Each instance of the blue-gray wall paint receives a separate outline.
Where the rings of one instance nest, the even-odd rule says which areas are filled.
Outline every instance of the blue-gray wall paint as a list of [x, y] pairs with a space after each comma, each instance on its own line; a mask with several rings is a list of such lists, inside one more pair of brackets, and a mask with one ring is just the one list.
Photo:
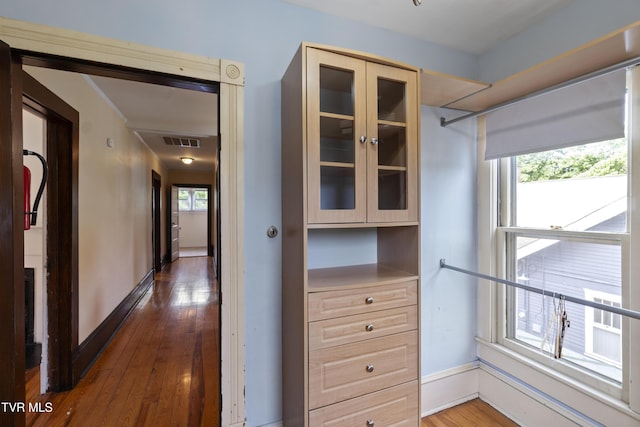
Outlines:
[[[476, 77], [477, 60], [474, 56], [387, 31], [293, 6], [279, 0], [185, 0], [181, 2], [158, 0], [92, 2], [77, 0], [1, 0], [0, 14], [7, 17], [195, 54], [241, 61], [246, 65], [245, 118], [245, 197], [246, 395], [248, 427], [259, 426], [278, 421], [281, 417], [280, 284], [280, 240], [266, 237], [266, 230], [271, 224], [280, 227], [280, 80], [301, 41], [307, 41], [360, 50], [441, 72], [472, 78]], [[472, 264], [475, 227], [474, 194], [474, 164], [475, 142], [472, 137], [448, 139], [456, 133], [438, 129], [436, 113], [422, 109], [423, 120], [430, 123], [422, 132], [423, 205], [423, 232], [431, 240], [423, 245], [423, 271], [429, 275], [423, 282], [423, 311], [428, 314], [423, 339], [428, 345], [423, 352], [423, 375], [453, 367], [475, 359], [474, 335], [475, 303], [475, 289], [471, 285], [454, 287], [439, 283], [433, 269], [445, 246], [448, 253], [458, 252], [454, 246], [461, 243], [462, 260], [467, 265]], [[454, 178], [459, 192], [452, 204], [450, 186], [444, 184]], [[453, 308], [470, 306], [464, 313], [454, 313]], [[452, 229], [465, 239], [450, 239]], [[413, 14], [415, 7], [407, 1], [407, 12]], [[444, 330], [431, 328], [434, 323], [447, 326]], [[432, 129], [438, 130], [437, 135], [429, 135]]]
[[539, 23], [480, 55], [478, 79], [492, 83], [592, 41], [640, 20], [640, 0], [575, 0], [569, 6], [549, 16]]
[[[523, 34], [478, 57], [372, 27], [293, 6], [280, 0], [112, 0], [108, 2], [81, 0], [0, 0], [0, 14], [7, 17], [195, 54], [240, 61], [246, 65], [245, 157], [246, 371], [246, 395], [248, 426], [253, 427], [276, 422], [281, 418], [280, 313], [280, 240], [267, 238], [266, 229], [272, 224], [280, 227], [280, 80], [300, 42], [309, 41], [365, 51], [436, 71], [472, 78], [493, 81], [593, 39], [640, 18], [639, 0], [579, 0]], [[441, 273], [437, 261], [444, 256], [451, 264], [474, 268], [476, 261], [475, 121], [462, 122], [444, 129], [439, 127], [440, 110], [423, 107], [421, 140], [422, 246], [423, 336], [422, 371], [424, 375], [461, 365], [475, 359], [475, 282], [460, 275]], [[410, 1], [398, 7], [407, 7], [407, 13], [416, 13]]]

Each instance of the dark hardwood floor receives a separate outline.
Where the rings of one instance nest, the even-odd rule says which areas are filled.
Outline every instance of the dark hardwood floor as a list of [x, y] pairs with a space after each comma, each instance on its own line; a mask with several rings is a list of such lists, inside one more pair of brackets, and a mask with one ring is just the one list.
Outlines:
[[194, 258], [182, 258], [168, 266], [156, 276], [155, 282], [88, 373], [72, 391], [39, 395], [39, 375], [37, 371], [27, 372], [27, 402], [42, 402], [41, 409], [51, 408], [50, 412], [27, 412], [27, 426], [219, 426], [220, 402], [220, 369], [218, 284], [214, 277], [212, 258], [198, 257]]
[[517, 427], [518, 425], [505, 416], [488, 404], [479, 399], [475, 399], [470, 401], [423, 418], [422, 423], [422, 427], [488, 427]]

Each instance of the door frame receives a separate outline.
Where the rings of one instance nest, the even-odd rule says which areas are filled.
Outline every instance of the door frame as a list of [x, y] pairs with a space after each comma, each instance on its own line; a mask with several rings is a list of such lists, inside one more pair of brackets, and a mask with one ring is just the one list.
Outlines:
[[[222, 426], [239, 427], [245, 423], [245, 374], [244, 263], [244, 160], [243, 152], [244, 132], [244, 65], [238, 62], [183, 53], [62, 29], [19, 21], [0, 17], [0, 39], [11, 46], [15, 53], [32, 61], [46, 62], [71, 71], [79, 64], [95, 69], [92, 74], [109, 67], [122, 78], [134, 79], [141, 71], [150, 79], [159, 74], [165, 77], [172, 76], [180, 87], [203, 90], [210, 83], [219, 83], [220, 109], [219, 133], [221, 146], [220, 169], [220, 231], [222, 257], [220, 261], [220, 287], [224, 298], [221, 304], [221, 372], [227, 373], [221, 377], [222, 411]], [[20, 171], [22, 162], [13, 146], [8, 151], [10, 159], [0, 150], [0, 160], [3, 182], [16, 192], [12, 199], [9, 226], [0, 226], [0, 236], [11, 244], [4, 251], [22, 265], [16, 252], [22, 256], [23, 240], [21, 222], [19, 197], [22, 187]], [[0, 271], [8, 273], [4, 278], [15, 282], [14, 295], [23, 285], [23, 270], [2, 261]], [[25, 322], [17, 297], [6, 313], [15, 321]], [[3, 370], [16, 369], [15, 353], [0, 352], [0, 365], [10, 362]], [[10, 124], [1, 131], [15, 141], [22, 141], [17, 127]], [[7, 84], [3, 81], [0, 85], [0, 95]], [[15, 340], [20, 332], [16, 330], [15, 336], [5, 338]], [[14, 384], [18, 390], [21, 384]], [[10, 80], [12, 76], [2, 76]]]
[[153, 261], [153, 268], [155, 273], [160, 272], [162, 268], [161, 233], [161, 202], [162, 194], [161, 190], [162, 184], [161, 175], [154, 170], [152, 170], [152, 198], [151, 202], [152, 218], [152, 239]]
[[78, 212], [78, 175], [79, 113], [31, 76], [23, 71], [22, 78], [23, 105], [39, 113], [46, 122], [46, 155], [48, 167], [47, 192], [47, 217], [46, 262], [47, 268], [46, 291], [46, 310], [48, 335], [47, 344], [47, 368], [48, 390], [55, 391], [67, 390], [74, 386], [82, 373], [75, 356], [78, 345]]
[[[208, 194], [207, 205], [207, 256], [212, 257], [214, 254], [212, 242], [212, 229], [213, 221], [212, 223], [213, 210], [212, 197], [213, 193], [212, 190], [213, 186], [210, 184], [196, 184], [174, 183], [171, 187], [183, 188], [191, 188], [206, 189]], [[169, 244], [171, 240], [171, 236], [167, 236], [167, 244]], [[169, 207], [168, 215], [171, 215], [171, 207]], [[167, 228], [167, 231], [169, 231], [170, 223]], [[170, 222], [170, 218], [168, 218], [166, 222]]]

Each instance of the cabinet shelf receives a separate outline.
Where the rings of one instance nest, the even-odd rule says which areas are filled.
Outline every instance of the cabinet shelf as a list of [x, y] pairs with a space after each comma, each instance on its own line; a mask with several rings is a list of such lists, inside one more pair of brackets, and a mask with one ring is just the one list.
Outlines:
[[338, 114], [339, 113], [322, 112], [322, 110], [319, 114], [320, 117], [330, 118], [342, 120], [347, 120], [352, 121], [354, 120], [354, 116], [352, 115]]
[[386, 120], [378, 120], [378, 124], [381, 126], [385, 126], [402, 127], [406, 127], [406, 122], [402, 122]]
[[324, 167], [341, 168], [353, 168], [355, 167], [354, 163], [331, 162], [326, 161], [321, 161], [319, 165]]
[[378, 168], [378, 170], [390, 171], [396, 171], [405, 172], [407, 171], [407, 167], [399, 166], [395, 166], [379, 165]]
[[417, 280], [418, 276], [412, 273], [396, 269], [380, 264], [367, 264], [365, 265], [312, 269], [308, 271], [308, 282], [309, 292], [315, 292], [339, 289], [346, 289], [350, 287], [379, 286], [413, 280]]

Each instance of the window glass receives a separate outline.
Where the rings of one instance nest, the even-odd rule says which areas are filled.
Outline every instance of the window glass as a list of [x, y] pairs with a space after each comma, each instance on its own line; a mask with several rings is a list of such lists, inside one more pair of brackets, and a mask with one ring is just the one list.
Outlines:
[[626, 139], [613, 140], [519, 156], [515, 157], [516, 177], [515, 193], [516, 207], [514, 215], [514, 225], [521, 227], [531, 227], [586, 231], [625, 232], [627, 227], [626, 213], [627, 209], [627, 174], [628, 166], [627, 157], [628, 149]]
[[[518, 236], [515, 240], [516, 250], [516, 281], [542, 290], [619, 307], [621, 291], [621, 246], [614, 242], [601, 243], [582, 239], [548, 239]], [[561, 358], [619, 382], [621, 381], [621, 325], [620, 316], [606, 311], [566, 302], [565, 307], [570, 325], [565, 332]], [[519, 289], [513, 292], [514, 306], [512, 323], [514, 327], [513, 338], [550, 354], [554, 353], [556, 308], [560, 302], [555, 298], [533, 293]]]

